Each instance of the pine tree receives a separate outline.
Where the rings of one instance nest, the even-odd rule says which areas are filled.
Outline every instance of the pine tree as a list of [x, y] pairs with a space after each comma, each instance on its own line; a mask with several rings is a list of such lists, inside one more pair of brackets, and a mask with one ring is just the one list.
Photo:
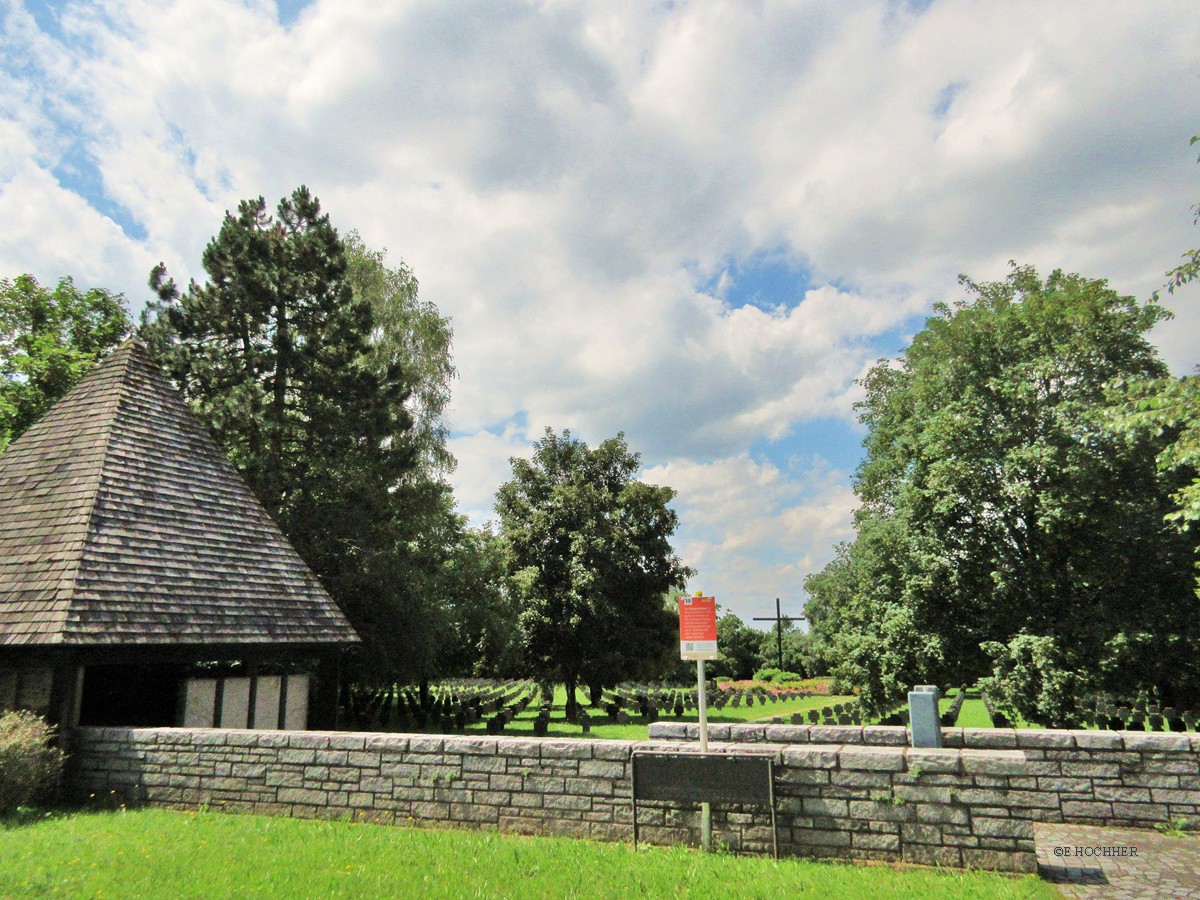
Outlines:
[[403, 672], [413, 659], [400, 615], [413, 612], [413, 600], [390, 575], [401, 536], [395, 490], [417, 465], [414, 443], [399, 438], [413, 428], [405, 403], [410, 382], [397, 361], [381, 367], [370, 343], [376, 320], [369, 300], [355, 296], [348, 281], [345, 246], [316, 199], [302, 185], [270, 215], [263, 197], [241, 202], [202, 254], [208, 282], [180, 294], [161, 263], [151, 272], [151, 285], [160, 297], [143, 316], [142, 335], [256, 493], [356, 627], [366, 644], [363, 656], [383, 671]]

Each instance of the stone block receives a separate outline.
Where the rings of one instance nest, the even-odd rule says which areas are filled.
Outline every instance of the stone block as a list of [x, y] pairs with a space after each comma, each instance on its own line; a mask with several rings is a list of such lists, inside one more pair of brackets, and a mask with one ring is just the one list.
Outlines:
[[914, 823], [906, 823], [901, 826], [900, 837], [905, 843], [928, 844], [942, 845], [946, 836], [944, 826], [932, 824]]
[[472, 756], [463, 756], [461, 766], [464, 773], [470, 772], [487, 773], [504, 773], [506, 769], [506, 761], [504, 757], [494, 756]]
[[851, 834], [847, 831], [803, 828], [805, 829], [794, 829], [793, 834], [795, 843], [804, 844], [817, 847], [849, 847], [851, 843]]
[[1063, 794], [1091, 794], [1094, 782], [1090, 779], [1059, 777], [1038, 777], [1036, 781], [1036, 788], [1041, 791]]
[[381, 752], [381, 758], [387, 758], [387, 754], [402, 755], [408, 750], [409, 740], [407, 736], [394, 734], [374, 734], [364, 737], [364, 750]]
[[555, 776], [529, 775], [524, 778], [524, 790], [547, 794], [560, 794], [564, 792], [565, 786], [565, 781], [563, 777]]
[[477, 803], [451, 803], [449, 815], [452, 821], [459, 823], [478, 823], [499, 824], [499, 808], [495, 806], [482, 805]]
[[804, 798], [802, 802], [802, 810], [806, 815], [817, 816], [826, 816], [844, 819], [849, 815], [848, 801], [844, 800], [820, 798]]
[[652, 740], [688, 740], [687, 723], [679, 722], [654, 722], [649, 725], [648, 732], [648, 738]]
[[581, 778], [601, 778], [615, 780], [623, 780], [627, 778], [627, 768], [624, 763], [605, 760], [588, 759], [579, 761], [578, 773]]
[[1053, 749], [1071, 749], [1076, 748], [1075, 733], [1067, 730], [1044, 729], [1046, 730], [1017, 730], [1016, 735], [1018, 749], [1030, 748]]
[[1113, 763], [1091, 762], [1069, 762], [1063, 761], [1061, 765], [1061, 771], [1064, 776], [1081, 778], [1104, 779], [1117, 779], [1121, 777], [1120, 766]]
[[908, 731], [904, 726], [863, 726], [862, 731], [863, 744], [877, 746], [907, 746], [909, 742]]
[[912, 844], [904, 843], [901, 849], [901, 857], [906, 862], [928, 866], [955, 867], [962, 868], [962, 850], [957, 847], [948, 847], [929, 844]]
[[855, 820], [867, 823], [872, 826], [883, 824], [910, 822], [915, 821], [917, 808], [914, 804], [908, 803], [895, 804], [891, 802], [891, 797], [878, 800], [848, 800], [849, 817]]
[[1190, 753], [1191, 749], [1191, 740], [1189, 735], [1185, 733], [1177, 733], [1133, 732], [1119, 732], [1125, 751], [1152, 752], [1167, 752]]
[[940, 774], [954, 774], [962, 771], [961, 757], [962, 751], [957, 749], [944, 748], [910, 748], [905, 752], [906, 772], [911, 777], [918, 777], [923, 774], [929, 773]]
[[592, 758], [592, 748], [590, 742], [586, 740], [541, 740], [541, 759], [559, 759], [582, 760]]
[[909, 805], [915, 807], [915, 820], [920, 823], [931, 824], [945, 824], [966, 825], [970, 823], [970, 818], [967, 808], [939, 803], [917, 803]]
[[964, 773], [984, 775], [1022, 775], [1026, 770], [1026, 758], [1020, 751], [965, 749], [960, 753]]
[[962, 849], [962, 864], [969, 868], [1018, 873], [1033, 873], [1037, 871], [1037, 858], [1033, 852], [1007, 851], [984, 849]]
[[838, 766], [838, 751], [837, 747], [819, 746], [812, 746], [800, 748], [785, 748], [781, 754], [782, 759], [785, 769], [830, 769]]
[[524, 765], [538, 765], [541, 755], [541, 746], [543, 742], [536, 739], [499, 737], [496, 744], [497, 754], [505, 757], [519, 759]]
[[1100, 801], [1116, 801], [1126, 803], [1149, 803], [1151, 799], [1151, 789], [1144, 787], [1126, 787], [1104, 784], [1095, 785], [1094, 798]]
[[1010, 729], [986, 729], [962, 728], [964, 747], [970, 749], [1014, 750], [1018, 747], [1016, 730]]
[[593, 745], [593, 758], [598, 760], [621, 761], [629, 761], [631, 748], [627, 742], [603, 741], [595, 741]]
[[303, 771], [298, 767], [293, 768], [274, 768], [267, 771], [264, 778], [265, 784], [269, 786], [290, 787], [301, 787], [303, 783]]
[[1152, 801], [1156, 803], [1165, 803], [1200, 806], [1200, 790], [1193, 789], [1189, 790], [1179, 789], [1157, 788], [1150, 791]]
[[846, 746], [839, 749], [838, 756], [839, 766], [844, 770], [862, 770], [892, 772], [900, 772], [906, 769], [904, 748], [881, 746], [867, 746]]
[[765, 742], [766, 725], [752, 724], [746, 724], [731, 724], [727, 741], [756, 744]]
[[900, 838], [898, 834], [887, 834], [862, 832], [852, 834], [851, 845], [857, 849], [900, 851]]
[[329, 734], [321, 732], [297, 732], [288, 734], [287, 739], [288, 747], [298, 749], [315, 751], [327, 749], [329, 745]]
[[1152, 774], [1166, 774], [1189, 775], [1196, 774], [1200, 767], [1200, 759], [1184, 756], [1180, 754], [1151, 754], [1145, 758], [1141, 771]]
[[840, 787], [870, 789], [881, 789], [890, 788], [892, 783], [890, 772], [856, 770], [833, 770], [830, 774], [830, 784]]
[[770, 743], [784, 744], [807, 743], [811, 741], [808, 727], [787, 725], [770, 725], [765, 730], [765, 740]]
[[811, 743], [830, 744], [863, 744], [863, 726], [827, 726], [821, 725], [809, 727]]
[[1062, 801], [1061, 809], [1064, 819], [1077, 819], [1081, 818], [1092, 819], [1109, 819], [1112, 815], [1112, 806], [1109, 802], [1086, 801]]
[[288, 787], [281, 787], [277, 793], [277, 800], [282, 803], [303, 804], [314, 806], [323, 806], [327, 804], [328, 797], [325, 792], [312, 789]]
[[430, 736], [422, 735], [413, 735], [408, 737], [408, 745], [407, 749], [410, 753], [429, 754], [441, 754], [443, 751], [445, 738]]
[[1076, 746], [1081, 749], [1094, 750], [1122, 750], [1124, 745], [1120, 733], [1108, 731], [1078, 731], [1074, 734]]
[[[564, 781], [564, 794], [596, 798], [605, 798], [614, 796], [614, 783], [612, 779], [581, 778], [566, 777]], [[625, 798], [629, 797], [629, 783], [620, 784], [620, 792]]]
[[1168, 808], [1164, 804], [1112, 802], [1112, 813], [1114, 818], [1121, 820], [1152, 822], [1156, 823], [1165, 821], [1168, 817]]
[[513, 791], [510, 797], [510, 806], [515, 808], [532, 809], [542, 809], [544, 796], [541, 792], [519, 792]]
[[1021, 818], [1002, 818], [976, 817], [971, 821], [972, 831], [975, 835], [982, 837], [1021, 839], [1033, 840], [1034, 834], [1032, 820]]
[[896, 784], [893, 789], [894, 796], [906, 802], [952, 804], [957, 796], [968, 792], [946, 786], [911, 784]]

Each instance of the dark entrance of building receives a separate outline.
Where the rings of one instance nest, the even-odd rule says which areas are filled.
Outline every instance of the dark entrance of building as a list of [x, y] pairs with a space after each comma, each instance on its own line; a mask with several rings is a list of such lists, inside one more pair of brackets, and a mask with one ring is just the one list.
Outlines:
[[127, 726], [148, 727], [175, 726], [178, 722], [181, 687], [187, 667], [176, 664], [140, 665], [90, 665], [85, 668], [80, 713], [80, 724], [86, 726]]

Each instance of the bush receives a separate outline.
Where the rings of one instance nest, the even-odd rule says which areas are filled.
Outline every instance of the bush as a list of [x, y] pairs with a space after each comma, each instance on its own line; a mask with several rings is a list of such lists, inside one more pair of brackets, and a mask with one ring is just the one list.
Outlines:
[[49, 798], [58, 785], [64, 762], [64, 752], [51, 744], [55, 730], [40, 717], [28, 711], [16, 711], [0, 714], [0, 815], [9, 815], [19, 807]]
[[990, 698], [997, 710], [1014, 722], [1018, 717], [1028, 722], [1050, 727], [1077, 727], [1076, 696], [1081, 694], [1083, 677], [1053, 636], [1037, 635], [1020, 632], [1006, 644], [987, 642], [980, 647], [992, 657], [993, 675], [978, 682], [986, 700]]
[[784, 671], [777, 668], [764, 668], [755, 672], [753, 680], [761, 682], [776, 683], [786, 683], [799, 682], [803, 680], [802, 676], [796, 672]]

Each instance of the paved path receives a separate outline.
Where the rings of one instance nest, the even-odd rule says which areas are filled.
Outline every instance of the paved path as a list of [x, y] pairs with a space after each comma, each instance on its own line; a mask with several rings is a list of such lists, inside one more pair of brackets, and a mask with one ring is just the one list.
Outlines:
[[1168, 837], [1155, 831], [1068, 825], [1039, 825], [1035, 827], [1039, 875], [1056, 885], [1065, 897], [1083, 900], [1145, 900], [1163, 898], [1200, 899], [1200, 836]]

